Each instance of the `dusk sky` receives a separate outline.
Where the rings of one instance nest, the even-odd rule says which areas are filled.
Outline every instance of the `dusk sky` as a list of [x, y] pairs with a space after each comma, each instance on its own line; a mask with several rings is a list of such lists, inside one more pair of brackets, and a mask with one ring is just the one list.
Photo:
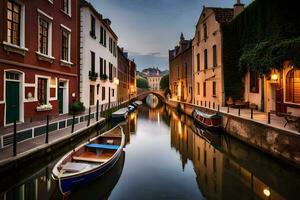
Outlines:
[[[225, 7], [232, 7], [236, 0], [87, 0], [92, 3], [95, 7], [103, 16], [111, 19], [113, 29], [119, 37], [118, 43], [120, 47], [124, 47], [125, 51], [129, 52], [129, 57], [134, 58], [139, 70], [149, 67], [159, 67], [161, 70], [168, 69], [168, 50], [173, 49], [179, 40], [180, 33], [183, 32], [186, 39], [193, 38], [195, 26], [204, 5], [206, 6]], [[242, 3], [248, 4], [253, 0], [241, 0]]]

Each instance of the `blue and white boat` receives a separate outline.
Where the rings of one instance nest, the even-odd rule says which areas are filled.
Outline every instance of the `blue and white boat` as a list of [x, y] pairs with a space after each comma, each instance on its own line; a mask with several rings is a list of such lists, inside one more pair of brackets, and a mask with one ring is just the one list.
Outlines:
[[128, 112], [130, 113], [134, 111], [135, 111], [136, 108], [134, 106], [130, 105], [128, 107]]
[[92, 139], [88, 142], [81, 145], [75, 149], [71, 151], [61, 158], [54, 167], [52, 171], [52, 176], [54, 180], [58, 181], [59, 188], [63, 194], [70, 192], [72, 189], [87, 183], [93, 180], [107, 172], [107, 171], [113, 167], [120, 157], [122, 153], [125, 141], [125, 136], [123, 130], [121, 126], [117, 126], [101, 135], [96, 137]]

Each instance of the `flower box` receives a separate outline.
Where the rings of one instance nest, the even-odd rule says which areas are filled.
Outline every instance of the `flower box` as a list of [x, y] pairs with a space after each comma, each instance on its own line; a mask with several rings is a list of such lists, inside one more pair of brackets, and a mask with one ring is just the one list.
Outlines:
[[36, 110], [39, 112], [52, 110], [53, 108], [54, 107], [50, 104], [45, 104], [43, 105], [37, 106]]

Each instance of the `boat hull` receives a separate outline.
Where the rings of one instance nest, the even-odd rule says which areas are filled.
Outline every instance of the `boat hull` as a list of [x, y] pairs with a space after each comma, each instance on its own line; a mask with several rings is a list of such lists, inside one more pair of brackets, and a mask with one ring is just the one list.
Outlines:
[[108, 162], [99, 167], [94, 170], [81, 175], [78, 175], [73, 177], [69, 177], [63, 178], [58, 180], [60, 189], [63, 194], [68, 192], [77, 187], [81, 185], [83, 185], [99, 177], [104, 174], [108, 171], [113, 167], [120, 157], [123, 151], [123, 149], [120, 149], [114, 158], [112, 159]]
[[196, 112], [193, 112], [193, 118], [196, 123], [207, 129], [212, 131], [216, 131], [221, 129], [222, 118], [221, 116], [217, 114], [212, 117], [206, 117], [201, 115], [197, 115]]

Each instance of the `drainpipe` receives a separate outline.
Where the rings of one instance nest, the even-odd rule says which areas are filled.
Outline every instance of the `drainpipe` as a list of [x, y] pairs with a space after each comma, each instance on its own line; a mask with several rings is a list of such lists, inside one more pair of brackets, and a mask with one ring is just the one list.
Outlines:
[[265, 110], [265, 94], [264, 96], [265, 91], [263, 90], [265, 90], [264, 85], [264, 78], [265, 78], [262, 74], [261, 79], [261, 111], [264, 112]]

